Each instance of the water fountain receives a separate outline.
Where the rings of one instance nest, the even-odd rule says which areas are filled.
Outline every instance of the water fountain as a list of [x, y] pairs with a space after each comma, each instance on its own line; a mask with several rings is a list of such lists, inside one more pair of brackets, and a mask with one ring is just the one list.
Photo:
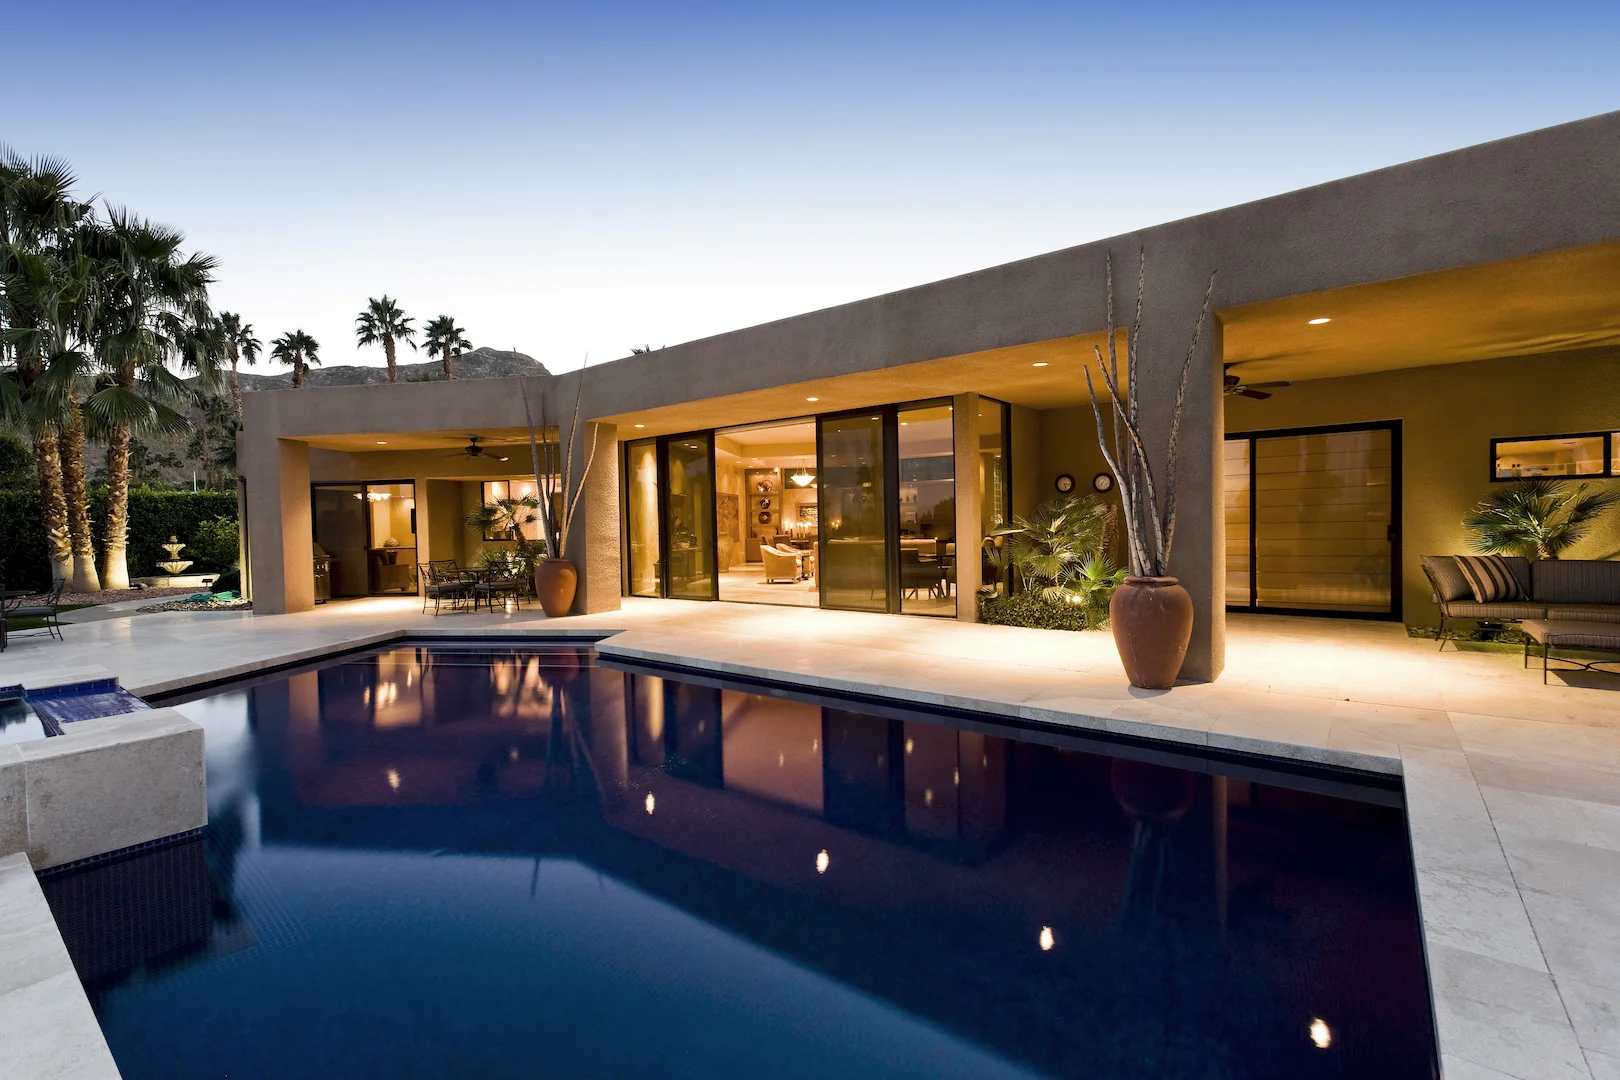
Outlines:
[[158, 562], [159, 567], [167, 571], [170, 578], [180, 575], [193, 564], [191, 560], [184, 560], [179, 558], [179, 553], [186, 545], [178, 541], [176, 536], [171, 535], [169, 542], [160, 546], [169, 553], [169, 560]]

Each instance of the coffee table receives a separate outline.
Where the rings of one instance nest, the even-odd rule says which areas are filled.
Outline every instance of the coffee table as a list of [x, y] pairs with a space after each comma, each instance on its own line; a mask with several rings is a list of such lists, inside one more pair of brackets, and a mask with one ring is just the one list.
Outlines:
[[1548, 659], [1557, 659], [1574, 667], [1565, 670], [1604, 670], [1604, 665], [1620, 664], [1620, 656], [1612, 660], [1597, 660], [1583, 663], [1568, 657], [1555, 657], [1551, 655], [1554, 648], [1620, 652], [1620, 623], [1589, 621], [1539, 619], [1521, 621], [1520, 628], [1526, 636], [1523, 666], [1528, 667], [1531, 641], [1541, 645], [1543, 664], [1543, 683], [1547, 683]]

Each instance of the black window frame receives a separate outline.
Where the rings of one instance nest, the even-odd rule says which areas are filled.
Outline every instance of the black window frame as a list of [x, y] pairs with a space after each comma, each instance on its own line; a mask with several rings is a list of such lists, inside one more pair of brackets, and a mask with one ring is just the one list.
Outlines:
[[[1489, 482], [1494, 483], [1511, 483], [1534, 479], [1575, 480], [1608, 479], [1617, 477], [1614, 467], [1617, 431], [1599, 431], [1572, 432], [1491, 438], [1488, 464]], [[1564, 439], [1592, 439], [1602, 439], [1602, 471], [1595, 473], [1508, 477], [1498, 477], [1497, 470], [1498, 446], [1505, 443], [1548, 441]]]

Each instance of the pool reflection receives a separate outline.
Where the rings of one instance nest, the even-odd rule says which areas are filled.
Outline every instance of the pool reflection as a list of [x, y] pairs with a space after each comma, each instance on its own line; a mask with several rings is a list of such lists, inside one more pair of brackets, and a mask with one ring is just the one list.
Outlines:
[[[1046, 1076], [1432, 1076], [1427, 992], [1402, 814], [1396, 792], [1172, 759], [1155, 750], [1100, 749], [1062, 736], [995, 735], [912, 714], [859, 712], [839, 703], [595, 665], [589, 650], [434, 646], [388, 650], [182, 706], [209, 729], [210, 853], [220, 935], [242, 921], [233, 902], [239, 861], [271, 867], [270, 852], [314, 850], [533, 858], [536, 887], [543, 860], [566, 859], [942, 1030], [1005, 1063]], [[154, 970], [151, 958], [86, 974], [116, 1052], [133, 974]], [[118, 1055], [127, 1075], [140, 1075], [146, 1050]], [[500, 921], [469, 893], [465, 917]], [[1312, 1023], [1332, 1023], [1331, 1047], [1317, 1047]], [[452, 982], [467, 975], [446, 959], [435, 977]], [[215, 962], [219, 947], [191, 949], [196, 965]], [[946, 1075], [917, 1061], [893, 1072]], [[783, 1035], [783, 1055], [812, 1050]]]

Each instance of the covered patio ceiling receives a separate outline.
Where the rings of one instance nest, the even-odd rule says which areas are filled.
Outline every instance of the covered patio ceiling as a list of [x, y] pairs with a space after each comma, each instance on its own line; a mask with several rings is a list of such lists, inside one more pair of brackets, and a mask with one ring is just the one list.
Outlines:
[[525, 427], [492, 428], [469, 428], [463, 431], [382, 431], [357, 434], [342, 434], [311, 436], [302, 440], [312, 448], [352, 453], [439, 450], [449, 452], [463, 451], [469, 444], [469, 437], [476, 437], [487, 452], [499, 449], [503, 455], [520, 445], [527, 455], [528, 436]]
[[1220, 311], [1226, 363], [1245, 382], [1331, 378], [1399, 369], [1620, 344], [1620, 242], [1611, 242], [1334, 290], [1298, 295]]

